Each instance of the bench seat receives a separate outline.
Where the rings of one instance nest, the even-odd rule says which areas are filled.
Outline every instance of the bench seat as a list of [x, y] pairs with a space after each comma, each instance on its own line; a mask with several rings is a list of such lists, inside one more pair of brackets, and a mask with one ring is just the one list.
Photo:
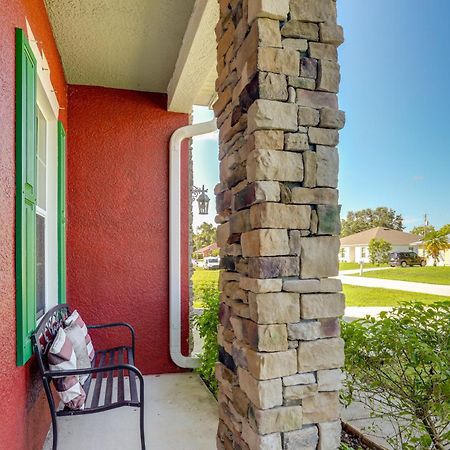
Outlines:
[[[99, 372], [95, 374], [90, 374], [83, 386], [86, 396], [86, 402], [83, 410], [72, 410], [66, 407], [56, 412], [58, 416], [69, 416], [92, 413], [124, 406], [139, 406], [138, 385], [138, 380], [134, 371], [122, 370], [112, 370], [105, 372]], [[118, 364], [129, 364], [134, 366], [134, 359], [132, 347], [122, 346], [111, 349], [96, 351], [95, 357], [92, 363], [92, 367], [101, 368]]]

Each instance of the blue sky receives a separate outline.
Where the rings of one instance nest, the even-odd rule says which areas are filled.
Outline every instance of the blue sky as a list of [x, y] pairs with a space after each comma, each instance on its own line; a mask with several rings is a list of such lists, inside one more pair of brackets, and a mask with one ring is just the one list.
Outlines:
[[[341, 133], [340, 154], [340, 199], [343, 217], [347, 211], [379, 206], [389, 206], [403, 215], [407, 229], [423, 223], [423, 216], [426, 212], [431, 223], [437, 226], [450, 222], [450, 25], [450, 0], [340, 0], [338, 4], [339, 22], [344, 28], [346, 41], [339, 51], [342, 70], [342, 79], [340, 95], [340, 108], [346, 111], [347, 125]], [[211, 193], [218, 179], [217, 142], [212, 138], [200, 140], [194, 144], [194, 183], [207, 185]], [[196, 109], [194, 116], [196, 122], [208, 120], [212, 112]], [[194, 225], [201, 223], [205, 218], [195, 213]], [[208, 219], [213, 222], [214, 213]]]

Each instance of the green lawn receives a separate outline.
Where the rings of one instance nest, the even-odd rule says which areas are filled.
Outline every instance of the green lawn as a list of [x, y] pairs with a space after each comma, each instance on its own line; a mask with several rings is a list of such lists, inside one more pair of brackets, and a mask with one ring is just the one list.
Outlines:
[[395, 290], [379, 288], [372, 288], [349, 285], [344, 285], [343, 288], [346, 298], [346, 306], [366, 306], [381, 307], [398, 306], [401, 302], [414, 301], [419, 301], [426, 304], [443, 301], [450, 301], [450, 297], [445, 297], [434, 295]]
[[194, 272], [192, 278], [194, 295], [193, 306], [195, 308], [202, 308], [203, 304], [200, 297], [197, 293], [197, 289], [203, 284], [208, 283], [212, 283], [218, 286], [218, 282], [220, 270], [206, 270], [202, 268], [197, 267]]
[[[361, 268], [359, 263], [345, 262], [340, 262], [339, 265], [339, 270], [353, 270]], [[368, 263], [364, 263], [364, 268], [382, 267], [386, 266], [387, 268], [387, 264], [386, 264], [379, 266], [372, 264]]]
[[[348, 285], [344, 285], [344, 292], [346, 296], [346, 302], [347, 306], [398, 306], [401, 302], [412, 301], [420, 301], [428, 304], [439, 301], [450, 301], [450, 297], [444, 297], [433, 295], [394, 290], [378, 288], [371, 288]], [[192, 277], [194, 288], [194, 297], [196, 288], [203, 283], [218, 283], [220, 270], [207, 270], [200, 268], [196, 268]], [[390, 269], [385, 271], [373, 272], [367, 274], [368, 276], [372, 274], [397, 272], [397, 269]], [[194, 300], [194, 307], [201, 307], [201, 302]], [[433, 269], [432, 267], [418, 269]], [[398, 269], [404, 271], [409, 269]]]
[[363, 274], [364, 277], [387, 279], [427, 283], [431, 284], [450, 285], [450, 267], [438, 267], [430, 266], [428, 267], [418, 267], [398, 268], [386, 270], [368, 272]]
[[195, 286], [201, 283], [209, 282], [213, 282], [218, 283], [219, 275], [220, 271], [218, 270], [206, 270], [202, 268], [196, 268], [193, 274], [192, 279], [194, 287], [195, 289]]

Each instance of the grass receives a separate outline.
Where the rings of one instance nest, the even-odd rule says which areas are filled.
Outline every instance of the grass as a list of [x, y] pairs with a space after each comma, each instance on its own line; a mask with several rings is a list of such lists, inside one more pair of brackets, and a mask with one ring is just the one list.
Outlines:
[[428, 267], [420, 267], [398, 268], [386, 270], [368, 272], [363, 275], [365, 277], [386, 279], [416, 282], [444, 285], [450, 285], [450, 267], [438, 267], [430, 266]]
[[353, 306], [380, 307], [387, 307], [398, 306], [401, 302], [418, 301], [427, 304], [444, 301], [450, 301], [450, 297], [445, 297], [434, 295], [395, 290], [379, 288], [372, 288], [349, 285], [344, 285], [343, 290], [346, 297], [346, 306]]
[[198, 299], [197, 290], [200, 285], [206, 283], [213, 283], [218, 286], [219, 275], [220, 271], [218, 270], [208, 270], [201, 268], [197, 267], [194, 272], [192, 278], [194, 295], [193, 308], [202, 308], [203, 306], [202, 302]]
[[[419, 301], [428, 304], [440, 301], [450, 301], [450, 297], [445, 297], [434, 295], [417, 293], [379, 288], [371, 288], [348, 285], [344, 285], [344, 292], [346, 296], [346, 302], [347, 306], [366, 306], [383, 307], [398, 306], [401, 302], [414, 301]], [[195, 293], [198, 286], [203, 283], [218, 283], [219, 274], [220, 270], [207, 270], [200, 268], [196, 268], [192, 277], [194, 292], [194, 307], [199, 308], [203, 307], [201, 301], [197, 300]], [[367, 276], [383, 272], [389, 273], [398, 271], [396, 268], [384, 271], [370, 272]], [[427, 268], [417, 268], [420, 269], [432, 269], [432, 267]], [[409, 269], [397, 269], [400, 271]]]
[[[339, 265], [339, 269], [340, 271], [345, 270], [355, 270], [360, 268], [360, 264], [359, 263], [345, 262], [340, 262]], [[387, 264], [385, 264], [378, 266], [374, 264], [366, 263], [365, 262], [364, 267], [365, 268], [385, 267], [387, 267]]]
[[208, 270], [201, 268], [196, 268], [193, 274], [192, 279], [193, 284], [195, 290], [195, 286], [202, 283], [206, 283], [210, 282], [214, 283], [218, 283], [219, 275], [220, 271], [218, 270]]

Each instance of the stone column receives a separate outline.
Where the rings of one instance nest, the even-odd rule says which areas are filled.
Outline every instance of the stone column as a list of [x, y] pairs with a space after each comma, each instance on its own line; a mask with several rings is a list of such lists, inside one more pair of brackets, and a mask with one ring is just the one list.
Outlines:
[[220, 387], [217, 447], [221, 449], [262, 450], [337, 449], [340, 441], [339, 393], [344, 355], [338, 319], [344, 312], [344, 299], [339, 281], [330, 277], [338, 275], [339, 226], [338, 185], [338, 130], [344, 126], [344, 113], [338, 110], [337, 94], [340, 79], [336, 48], [343, 42], [343, 29], [336, 25], [336, 1], [329, 0], [220, 0], [220, 19], [216, 29], [218, 44], [218, 99], [214, 106], [220, 130], [220, 183], [216, 188], [219, 227], [217, 237], [221, 252], [223, 270], [220, 280], [221, 298], [219, 336], [220, 349], [216, 372]]

